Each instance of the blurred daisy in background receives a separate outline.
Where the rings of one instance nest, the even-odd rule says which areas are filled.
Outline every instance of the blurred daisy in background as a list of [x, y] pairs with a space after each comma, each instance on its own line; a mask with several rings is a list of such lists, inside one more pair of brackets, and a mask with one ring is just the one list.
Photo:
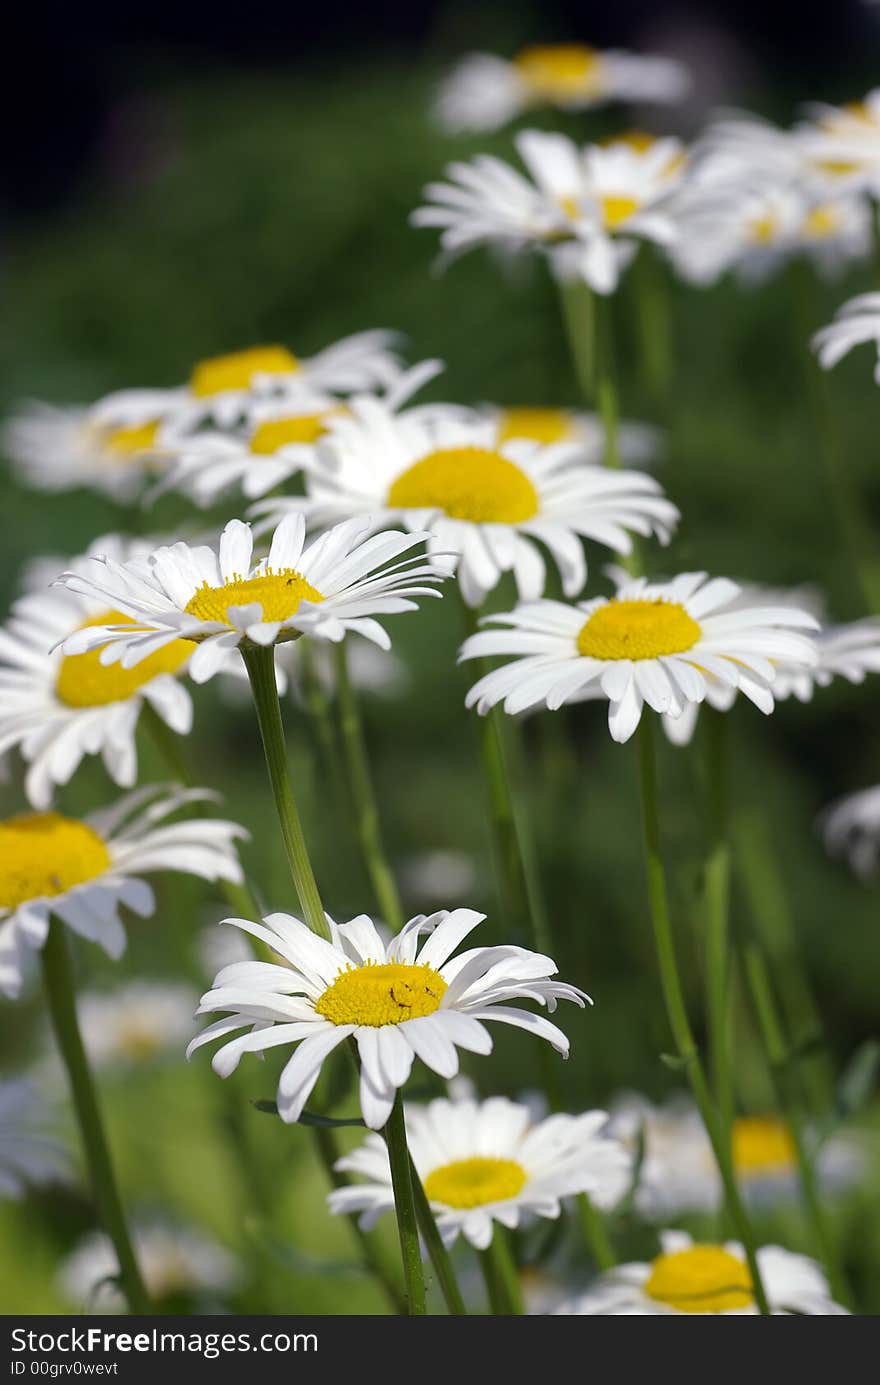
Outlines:
[[[360, 693], [392, 702], [404, 695], [411, 686], [411, 674], [405, 663], [391, 650], [381, 650], [374, 644], [360, 641], [351, 643], [346, 650], [346, 663], [351, 684]], [[279, 665], [286, 674], [292, 697], [302, 705], [307, 705], [306, 675], [303, 666], [303, 646], [297, 641], [282, 647], [277, 654]], [[315, 644], [310, 651], [311, 661], [307, 677], [315, 679], [325, 696], [335, 699], [337, 688], [337, 671], [331, 648], [325, 644]]]
[[823, 369], [831, 369], [856, 346], [870, 342], [877, 347], [878, 355], [874, 373], [875, 381], [880, 385], [880, 292], [860, 295], [845, 302], [835, 315], [834, 321], [820, 330], [813, 336], [811, 344]]
[[[600, 1276], [591, 1288], [556, 1311], [565, 1315], [661, 1315], [694, 1314], [756, 1315], [759, 1311], [754, 1298], [751, 1278], [742, 1247], [736, 1243], [715, 1244], [697, 1243], [683, 1231], [665, 1231], [660, 1236], [662, 1251], [652, 1262], [622, 1264]], [[842, 1315], [849, 1311], [832, 1301], [826, 1277], [816, 1261], [776, 1246], [764, 1246], [757, 1251], [758, 1268], [773, 1315]]]
[[403, 861], [400, 871], [402, 885], [409, 896], [431, 902], [443, 900], [460, 900], [472, 896], [479, 882], [479, 873], [474, 858], [464, 851], [449, 848], [423, 852], [412, 855]]
[[[408, 1146], [446, 1246], [452, 1245], [460, 1234], [476, 1249], [486, 1249], [492, 1240], [495, 1221], [512, 1230], [534, 1217], [558, 1218], [563, 1199], [585, 1191], [600, 1210], [614, 1206], [628, 1187], [633, 1159], [622, 1143], [606, 1133], [607, 1113], [594, 1110], [578, 1116], [555, 1114], [533, 1124], [529, 1108], [501, 1096], [482, 1101], [438, 1099], [423, 1107], [406, 1106]], [[360, 1225], [371, 1230], [382, 1214], [394, 1210], [394, 1197], [387, 1148], [381, 1136], [368, 1135], [363, 1145], [338, 1160], [336, 1168], [366, 1180], [333, 1190], [327, 1203], [334, 1214], [360, 1214]]]
[[126, 1067], [149, 1062], [172, 1050], [178, 1057], [194, 1034], [198, 994], [188, 985], [163, 981], [136, 980], [110, 992], [84, 992], [78, 996], [77, 1004], [80, 1029], [88, 1056], [97, 1068]]
[[447, 76], [438, 93], [434, 114], [440, 126], [450, 132], [494, 130], [532, 109], [542, 106], [577, 112], [613, 101], [672, 103], [682, 100], [691, 84], [687, 68], [680, 61], [662, 56], [640, 55], [618, 50], [601, 51], [580, 43], [526, 46], [511, 61], [485, 52], [466, 55]]
[[338, 643], [351, 630], [387, 649], [391, 639], [374, 617], [417, 609], [414, 597], [439, 595], [433, 587], [447, 572], [423, 554], [401, 558], [428, 537], [423, 532], [370, 534], [374, 526], [360, 517], [335, 526], [305, 547], [305, 520], [301, 514], [288, 514], [273, 533], [268, 556], [254, 564], [251, 525], [232, 519], [223, 530], [217, 549], [180, 543], [158, 549], [145, 561], [122, 563], [96, 556], [88, 560], [87, 571], [66, 573], [59, 580], [66, 588], [122, 611], [127, 622], [82, 628], [62, 642], [67, 655], [100, 649], [100, 662], [131, 670], [182, 640], [197, 642], [188, 667], [193, 680], [202, 684], [221, 670], [229, 654], [246, 639], [263, 647], [303, 635]]
[[[215, 1301], [234, 1291], [242, 1280], [241, 1266], [225, 1248], [201, 1231], [186, 1227], [154, 1224], [134, 1226], [133, 1245], [150, 1299], [161, 1308], [163, 1300], [195, 1297], [207, 1310], [216, 1311]], [[84, 1311], [94, 1313], [127, 1312], [126, 1301], [118, 1286], [118, 1260], [111, 1242], [102, 1232], [93, 1232], [83, 1238], [61, 1265], [58, 1274], [58, 1285], [64, 1297]]]
[[826, 848], [832, 856], [845, 858], [855, 873], [865, 881], [876, 873], [880, 862], [880, 784], [840, 798], [821, 814], [819, 822]]
[[70, 1172], [70, 1155], [52, 1131], [53, 1110], [29, 1080], [19, 1077], [0, 1079], [0, 1199], [19, 1200], [26, 1196], [28, 1188], [67, 1180]]
[[24, 970], [34, 951], [43, 947], [53, 915], [85, 939], [98, 943], [111, 958], [118, 959], [127, 946], [122, 909], [146, 919], [156, 910], [153, 890], [141, 876], [159, 871], [178, 871], [211, 881], [226, 880], [241, 884], [243, 877], [235, 843], [247, 835], [243, 828], [226, 820], [201, 817], [168, 821], [179, 810], [213, 797], [208, 791], [171, 789], [153, 786], [128, 793], [114, 804], [79, 820], [56, 812], [26, 813], [0, 821], [0, 992], [14, 999], [21, 990]]
[[[192, 725], [192, 699], [181, 681], [196, 645], [179, 639], [157, 650], [132, 669], [102, 664], [99, 645], [76, 655], [64, 654], [58, 645], [76, 631], [109, 624], [131, 626], [131, 618], [102, 597], [94, 599], [67, 588], [47, 586], [45, 561], [31, 570], [32, 588], [14, 602], [8, 622], [0, 631], [0, 756], [18, 748], [26, 763], [25, 792], [33, 807], [48, 808], [56, 785], [67, 784], [86, 755], [100, 754], [107, 773], [121, 787], [132, 787], [137, 775], [136, 732], [141, 712], [147, 705], [170, 729], [187, 735]], [[85, 576], [98, 553], [114, 564], [143, 561], [156, 541], [130, 539], [107, 534], [93, 542], [85, 556], [70, 561], [70, 572]], [[51, 572], [55, 577], [64, 559]]]
[[821, 103], [813, 103], [806, 109], [810, 118], [795, 127], [794, 138], [813, 169], [828, 181], [844, 188], [866, 190], [875, 195], [880, 191], [880, 87], [867, 92], [863, 100], [837, 107]]
[[367, 1126], [379, 1130], [389, 1118], [398, 1088], [406, 1083], [415, 1057], [446, 1080], [458, 1073], [458, 1048], [484, 1055], [492, 1050], [492, 1039], [483, 1021], [499, 1021], [530, 1032], [566, 1056], [570, 1045], [561, 1030], [544, 1017], [506, 1003], [528, 998], [553, 1012], [560, 998], [584, 1006], [587, 997], [578, 988], [555, 980], [556, 964], [548, 957], [514, 946], [474, 948], [453, 958], [456, 948], [486, 917], [468, 908], [415, 916], [386, 944], [366, 914], [340, 925], [328, 919], [333, 941], [325, 941], [294, 917], [276, 912], [258, 924], [242, 919], [226, 920], [267, 944], [282, 959], [279, 965], [253, 961], [224, 968], [202, 999], [198, 1013], [228, 1012], [191, 1041], [187, 1054], [216, 1039], [226, 1040], [213, 1056], [212, 1067], [222, 1077], [230, 1076], [245, 1053], [261, 1053], [280, 1045], [299, 1045], [280, 1075], [277, 1107], [284, 1122], [297, 1122], [328, 1054], [351, 1036], [357, 1044], [361, 1063], [360, 1105]]
[[[590, 465], [604, 464], [606, 443], [605, 430], [598, 414], [564, 408], [543, 406], [511, 406], [485, 405], [478, 412], [492, 422], [496, 428], [494, 445], [499, 446], [511, 440], [526, 439], [545, 445], [560, 443], [577, 443], [580, 448], [579, 460]], [[664, 437], [661, 429], [651, 424], [620, 419], [616, 434], [616, 443], [621, 461], [634, 466], [651, 466], [662, 456], [664, 451]]]
[[429, 552], [451, 556], [465, 603], [478, 607], [506, 572], [512, 572], [523, 599], [538, 597], [544, 590], [545, 564], [537, 543], [547, 547], [558, 567], [566, 594], [579, 593], [587, 576], [582, 538], [589, 538], [625, 553], [632, 549], [629, 531], [667, 541], [679, 517], [655, 480], [640, 472], [578, 465], [582, 446], [576, 441], [547, 444], [524, 438], [499, 441], [496, 422], [486, 419], [423, 418], [407, 412], [395, 416], [374, 399], [352, 401], [350, 415], [332, 420], [319, 462], [306, 476], [306, 497], [266, 501], [254, 509], [269, 523], [290, 512], [303, 512], [311, 525], [321, 528], [347, 516], [360, 515], [373, 530], [400, 523], [409, 530], [430, 531]]
[[743, 694], [766, 714], [774, 709], [773, 687], [778, 661], [810, 667], [817, 659], [814, 642], [801, 631], [817, 629], [818, 623], [810, 613], [789, 607], [749, 603], [732, 612], [727, 609], [741, 589], [727, 578], [708, 579], [706, 573], [687, 573], [667, 582], [652, 583], [641, 577], [621, 586], [612, 599], [602, 597], [572, 605], [546, 600], [519, 605], [513, 612], [485, 617], [484, 624], [503, 628], [482, 630], [464, 642], [459, 659], [510, 655], [513, 660], [483, 676], [470, 690], [465, 703], [483, 714], [500, 702], [511, 715], [542, 705], [554, 711], [567, 702], [583, 700], [594, 689], [609, 701], [609, 730], [614, 741], [628, 741], [638, 726], [644, 704], [675, 719], [707, 697], [711, 680]]

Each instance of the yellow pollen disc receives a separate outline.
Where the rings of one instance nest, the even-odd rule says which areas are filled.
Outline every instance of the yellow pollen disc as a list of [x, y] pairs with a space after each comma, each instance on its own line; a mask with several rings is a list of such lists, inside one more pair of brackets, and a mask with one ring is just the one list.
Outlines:
[[732, 1147], [734, 1164], [737, 1171], [746, 1175], [755, 1175], [779, 1173], [793, 1169], [795, 1161], [795, 1150], [789, 1129], [783, 1122], [771, 1117], [745, 1117], [734, 1120], [732, 1135]]
[[157, 437], [160, 424], [158, 420], [135, 426], [112, 429], [103, 434], [102, 441], [103, 449], [115, 460], [133, 459], [142, 454], [155, 451], [157, 446]]
[[[56, 680], [55, 693], [59, 700], [68, 706], [80, 708], [98, 706], [126, 700], [152, 679], [161, 674], [175, 674], [195, 648], [194, 641], [178, 639], [171, 642], [132, 668], [124, 670], [118, 662], [106, 667], [100, 663], [101, 647], [81, 654], [65, 656], [61, 662]], [[133, 618], [113, 610], [88, 619], [80, 628], [108, 625], [135, 625]]]
[[645, 131], [634, 129], [603, 138], [600, 142], [603, 147], [612, 147], [619, 144], [623, 144], [637, 152], [642, 153], [649, 151], [656, 142], [656, 138]]
[[341, 972], [316, 1003], [316, 1011], [334, 1024], [379, 1027], [433, 1014], [439, 1007], [448, 985], [439, 973], [428, 965], [378, 964], [369, 962]]
[[261, 574], [247, 579], [237, 577], [221, 586], [212, 587], [205, 584], [195, 592], [185, 607], [185, 612], [203, 621], [231, 624], [227, 610], [232, 606], [243, 606], [258, 602], [262, 605], [262, 622], [272, 622], [286, 619], [295, 613], [304, 599], [314, 603], [323, 602], [324, 596], [294, 569], [268, 569]]
[[750, 237], [753, 242], [760, 244], [768, 244], [775, 240], [779, 233], [780, 227], [778, 218], [771, 213], [752, 221], [749, 228]]
[[681, 604], [662, 600], [636, 599], [612, 601], [593, 612], [582, 626], [577, 638], [577, 649], [581, 656], [605, 660], [645, 660], [687, 651], [701, 638], [701, 628]]
[[499, 419], [498, 443], [518, 438], [525, 438], [547, 444], [568, 440], [574, 435], [576, 426], [574, 418], [567, 410], [545, 407], [515, 407], [503, 411]]
[[830, 177], [845, 177], [857, 172], [860, 166], [857, 162], [839, 160], [819, 160], [816, 165], [819, 170]]
[[275, 345], [250, 348], [240, 352], [209, 358], [196, 364], [190, 377], [190, 390], [197, 397], [208, 397], [228, 391], [248, 389], [256, 375], [265, 374], [272, 375], [296, 373], [300, 368], [297, 358], [284, 347]]
[[49, 812], [22, 815], [0, 823], [0, 907], [14, 909], [29, 900], [57, 896], [106, 872], [112, 863], [103, 839], [85, 823]]
[[841, 215], [838, 208], [826, 205], [820, 205], [812, 209], [805, 219], [803, 230], [805, 235], [809, 238], [822, 239], [835, 235], [840, 228]]
[[121, 1056], [133, 1062], [145, 1061], [153, 1057], [161, 1049], [161, 1038], [156, 1032], [134, 1024], [122, 1032], [118, 1041], [118, 1050]]
[[644, 1292], [651, 1298], [686, 1313], [719, 1313], [746, 1308], [753, 1302], [752, 1284], [747, 1265], [722, 1247], [715, 1245], [696, 1245], [679, 1251], [661, 1255], [652, 1262], [651, 1274], [644, 1286]]
[[637, 199], [627, 196], [606, 195], [600, 198], [604, 225], [609, 231], [617, 229], [639, 210], [641, 204]]
[[435, 1169], [424, 1179], [424, 1190], [429, 1200], [460, 1209], [466, 1209], [515, 1198], [527, 1181], [526, 1171], [517, 1162], [507, 1159], [476, 1156], [446, 1164]]
[[250, 452], [259, 455], [271, 455], [284, 446], [292, 444], [312, 444], [326, 433], [326, 413], [317, 413], [310, 415], [302, 415], [265, 421], [257, 427], [250, 441]]
[[518, 466], [496, 451], [479, 447], [442, 448], [422, 458], [398, 476], [388, 492], [387, 503], [393, 509], [438, 509], [455, 519], [479, 523], [518, 523], [534, 517], [539, 509], [538, 495], [530, 479]]
[[602, 63], [600, 54], [586, 45], [573, 44], [531, 46], [524, 49], [514, 58], [513, 63], [520, 76], [536, 96], [551, 100], [556, 99], [564, 100], [576, 97], [597, 94], [602, 90]]

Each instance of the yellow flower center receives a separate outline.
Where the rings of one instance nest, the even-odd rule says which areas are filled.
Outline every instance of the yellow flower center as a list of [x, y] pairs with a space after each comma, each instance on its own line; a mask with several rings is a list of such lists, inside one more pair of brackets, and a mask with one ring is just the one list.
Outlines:
[[103, 839], [85, 823], [49, 812], [38, 814], [25, 814], [0, 823], [0, 907], [11, 910], [30, 900], [61, 895], [78, 885], [102, 875], [111, 866], [111, 859]]
[[[61, 661], [55, 685], [56, 697], [67, 706], [80, 708], [98, 706], [126, 700], [152, 679], [161, 674], [173, 674], [178, 672], [195, 647], [191, 640], [174, 640], [132, 668], [126, 670], [118, 663], [107, 666], [100, 664], [101, 647], [81, 654], [65, 656]], [[127, 615], [111, 610], [89, 619], [80, 628], [108, 625], [135, 625], [135, 621]]]
[[476, 1156], [446, 1164], [431, 1171], [424, 1181], [424, 1190], [429, 1200], [459, 1209], [466, 1209], [515, 1198], [527, 1181], [526, 1171], [516, 1161], [499, 1158]]
[[405, 470], [393, 483], [388, 493], [387, 504], [393, 509], [438, 509], [455, 519], [479, 523], [519, 523], [535, 516], [539, 508], [538, 495], [530, 479], [520, 468], [497, 451], [479, 447], [444, 448], [432, 452]]
[[244, 606], [259, 602], [262, 607], [262, 622], [281, 621], [293, 615], [304, 599], [314, 603], [323, 602], [324, 596], [294, 569], [268, 569], [259, 575], [248, 578], [235, 577], [220, 587], [211, 587], [207, 583], [198, 589], [186, 604], [185, 612], [205, 622], [220, 622], [232, 626], [227, 612], [231, 606]]
[[392, 963], [380, 964], [369, 962], [342, 971], [320, 997], [315, 1006], [316, 1011], [334, 1024], [379, 1027], [433, 1014], [439, 1007], [448, 985], [442, 976], [430, 966]]
[[651, 1273], [644, 1286], [644, 1292], [651, 1298], [685, 1313], [720, 1313], [748, 1307], [753, 1301], [751, 1278], [746, 1264], [721, 1246], [713, 1245], [696, 1245], [679, 1251], [661, 1255], [652, 1262]]
[[819, 171], [830, 177], [846, 177], [857, 172], [860, 166], [857, 162], [842, 160], [820, 160], [815, 164]]
[[769, 213], [761, 217], [755, 218], [751, 221], [749, 228], [750, 239], [754, 242], [760, 244], [767, 244], [773, 242], [778, 236], [780, 229], [780, 223], [778, 217], [771, 213]]
[[747, 1176], [786, 1172], [795, 1166], [795, 1150], [789, 1129], [783, 1122], [771, 1117], [743, 1117], [735, 1120], [732, 1133], [732, 1149], [735, 1168], [738, 1172]]
[[644, 660], [687, 651], [701, 638], [701, 628], [681, 604], [660, 599], [614, 600], [594, 611], [585, 622], [577, 636], [577, 649], [581, 656], [604, 660]]
[[549, 100], [559, 99], [563, 101], [580, 96], [598, 95], [602, 89], [602, 56], [589, 46], [578, 44], [532, 45], [524, 49], [514, 58], [513, 65], [535, 96]]
[[161, 421], [156, 420], [135, 426], [112, 429], [104, 433], [102, 437], [103, 451], [114, 461], [133, 460], [146, 453], [154, 452], [157, 448], [157, 437]]
[[834, 236], [840, 230], [841, 214], [838, 208], [830, 205], [818, 205], [811, 210], [804, 221], [803, 232], [807, 238], [821, 239]]
[[606, 229], [613, 231], [622, 225], [639, 210], [641, 204], [638, 199], [629, 196], [603, 195], [599, 200], [601, 205], [603, 221]]
[[642, 130], [634, 129], [605, 137], [599, 143], [604, 147], [612, 147], [618, 144], [624, 144], [638, 153], [648, 152], [656, 142], [656, 137]]
[[137, 1022], [131, 1022], [119, 1035], [117, 1047], [121, 1057], [133, 1062], [145, 1061], [155, 1056], [162, 1046], [162, 1039], [160, 1034], [144, 1025]]
[[549, 444], [570, 439], [575, 434], [576, 424], [573, 416], [568, 410], [545, 407], [515, 407], [502, 411], [498, 424], [498, 442], [502, 443], [511, 439], [522, 438], [534, 440], [544, 444]]
[[326, 422], [327, 412], [267, 420], [257, 427], [250, 441], [250, 452], [259, 455], [272, 455], [282, 447], [291, 444], [313, 444], [327, 432]]
[[249, 389], [256, 375], [286, 375], [296, 373], [300, 368], [297, 358], [284, 347], [276, 345], [249, 348], [243, 351], [210, 358], [197, 363], [192, 372], [190, 380], [190, 390], [197, 398], [210, 397], [224, 392]]

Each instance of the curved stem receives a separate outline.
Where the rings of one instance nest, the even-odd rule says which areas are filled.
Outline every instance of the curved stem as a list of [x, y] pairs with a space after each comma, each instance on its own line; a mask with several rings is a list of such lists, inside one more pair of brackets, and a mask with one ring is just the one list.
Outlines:
[[731, 1055], [732, 1031], [729, 954], [729, 894], [730, 868], [727, 724], [725, 715], [708, 708], [704, 711], [707, 758], [707, 796], [709, 847], [705, 867], [705, 933], [706, 1009], [713, 1093], [719, 1114], [720, 1136], [729, 1147], [734, 1113], [734, 1098]]
[[41, 957], [44, 983], [52, 1025], [69, 1080], [74, 1106], [86, 1157], [93, 1192], [104, 1229], [112, 1243], [118, 1260], [121, 1282], [132, 1313], [145, 1314], [152, 1311], [132, 1244], [107, 1142], [95, 1087], [78, 1025], [72, 970], [63, 923], [53, 918]]
[[593, 408], [595, 400], [595, 326], [596, 304], [592, 291], [583, 280], [558, 281], [559, 298], [576, 379], [586, 406]]
[[427, 1311], [410, 1157], [408, 1149], [402, 1095], [398, 1092], [384, 1132], [391, 1169], [392, 1183], [406, 1290], [407, 1310], [408, 1315], [425, 1315]]
[[366, 746], [362, 719], [356, 693], [351, 683], [345, 641], [334, 646], [340, 724], [349, 780], [355, 811], [355, 829], [363, 861], [383, 920], [396, 934], [405, 921], [398, 891], [383, 843], [379, 816]]
[[305, 921], [314, 933], [330, 941], [330, 932], [309, 857], [290, 779], [285, 741], [275, 675], [274, 646], [263, 647], [248, 643], [241, 646], [242, 655], [251, 685], [269, 776], [290, 871]]
[[723, 1185], [728, 1214], [745, 1251], [757, 1305], [762, 1315], [769, 1315], [770, 1311], [760, 1273], [753, 1231], [736, 1183], [730, 1150], [721, 1136], [706, 1077], [687, 1014], [676, 958], [669, 911], [665, 872], [661, 854], [653, 734], [653, 726], [646, 712], [641, 719], [639, 730], [640, 772], [644, 847], [652, 921], [664, 1000], [679, 1059], [687, 1072], [691, 1087], [712, 1147]]
[[604, 433], [604, 464], [610, 468], [619, 468], [621, 464], [618, 435], [619, 423], [619, 409], [615, 376], [614, 350], [612, 320], [612, 299], [606, 296], [597, 303], [597, 402]]
[[602, 1271], [612, 1268], [617, 1262], [604, 1218], [586, 1193], [580, 1193], [577, 1198], [578, 1215], [585, 1239], [596, 1263], [597, 1268]]
[[423, 1186], [413, 1162], [411, 1160], [411, 1178], [419, 1229], [433, 1266], [450, 1315], [466, 1315], [467, 1311], [457, 1281], [450, 1257], [444, 1245]]

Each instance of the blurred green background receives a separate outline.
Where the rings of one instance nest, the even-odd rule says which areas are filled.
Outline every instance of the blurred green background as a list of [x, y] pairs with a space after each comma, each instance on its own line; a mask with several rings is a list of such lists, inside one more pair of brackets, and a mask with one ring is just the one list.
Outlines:
[[[411, 361], [437, 355], [449, 363], [431, 398], [572, 406], [579, 402], [552, 285], [540, 264], [524, 262], [509, 274], [478, 253], [436, 276], [436, 237], [406, 226], [423, 184], [452, 159], [485, 149], [509, 153], [509, 132], [478, 140], [444, 138], [426, 118], [438, 63], [373, 59], [267, 72], [154, 68], [120, 116], [130, 137], [114, 173], [96, 165], [69, 203], [6, 234], [0, 376], [3, 408], [23, 396], [82, 402], [124, 385], [171, 385], [186, 377], [196, 358], [279, 339], [303, 356], [350, 332], [379, 325], [403, 332]], [[808, 395], [815, 376], [800, 323], [818, 328], [847, 295], [872, 287], [872, 267], [830, 285], [785, 274], [757, 290], [726, 283], [702, 293], [668, 282], [674, 341], [672, 384], [662, 399], [651, 399], [640, 376], [633, 274], [614, 304], [624, 413], [668, 430], [660, 477], [685, 517], [671, 551], [647, 554], [658, 575], [691, 567], [772, 584], [817, 583], [835, 620], [864, 615], [851, 564], [836, 535]], [[234, 1311], [373, 1312], [383, 1303], [358, 1266], [348, 1228], [325, 1215], [308, 1133], [251, 1110], [250, 1100], [272, 1095], [279, 1061], [247, 1062], [224, 1088], [202, 1051], [189, 1067], [175, 1055], [105, 1080], [105, 1105], [124, 1190], [133, 1209], [204, 1227], [254, 1268]], [[656, 979], [640, 856], [634, 749], [610, 743], [603, 706], [587, 706], [526, 724], [523, 773], [561, 975], [589, 990], [596, 1007], [562, 1017], [574, 1051], [559, 1071], [567, 1110], [604, 1104], [625, 1087], [660, 1097], [682, 1083], [659, 1057], [670, 1045]], [[880, 780], [880, 722], [875, 681], [857, 689], [839, 682], [806, 706], [787, 702], [770, 720], [741, 704], [730, 717], [737, 811], [758, 805], [765, 817], [838, 1072], [877, 1031], [880, 984], [877, 895], [825, 857], [813, 824], [829, 799]], [[405, 896], [409, 912], [463, 901], [488, 911], [487, 941], [507, 936], [496, 906], [474, 727], [462, 704], [468, 677], [454, 663], [461, 631], [454, 599], [392, 622], [393, 639], [412, 681], [401, 699], [364, 699], [386, 840], [406, 883], [412, 859], [430, 849], [466, 852], [476, 878], [466, 900]], [[252, 832], [243, 857], [271, 907], [295, 909], [249, 707], [230, 708], [214, 684], [195, 690], [196, 729], [182, 748], [199, 781], [223, 791], [227, 812]], [[59, 1258], [95, 1220], [85, 1193], [54, 1191], [0, 1206], [0, 1306], [5, 1313], [69, 1311], [52, 1278]], [[354, 847], [344, 791], [331, 782], [305, 715], [291, 699], [285, 711], [310, 845], [328, 908], [339, 918], [375, 908]], [[187, 977], [202, 990], [209, 981], [191, 947], [198, 930], [224, 914], [222, 899], [193, 882], [164, 878], [156, 918], [131, 925], [129, 953], [116, 967], [77, 942], [81, 983], [112, 988], [124, 977]], [[689, 754], [661, 745], [663, 816], [680, 946], [697, 1020], [700, 1012], [700, 862], [704, 849], [699, 740]], [[39, 554], [73, 554], [121, 522], [113, 506], [90, 493], [45, 495], [3, 480], [2, 602], [8, 607], [23, 563]], [[880, 476], [875, 459], [879, 400], [864, 351], [836, 371], [829, 382], [836, 426], [876, 532], [880, 535]], [[863, 1311], [880, 1310], [878, 1178], [834, 1206]], [[3, 1073], [30, 1070], [49, 1046], [40, 995], [0, 1007]], [[470, 1068], [482, 1091], [515, 1094], [538, 1080], [533, 1046], [515, 1031], [502, 1032], [492, 1057]], [[741, 1014], [738, 1083], [742, 1109], [761, 1111], [771, 1102], [768, 1075]], [[82, 811], [118, 793], [93, 763], [58, 798], [63, 811]], [[778, 74], [742, 98], [785, 120], [805, 93]], [[779, 1208], [761, 1222], [761, 1237], [808, 1249], [809, 1237], [795, 1208]], [[167, 531], [191, 515], [171, 497], [143, 519], [148, 530]], [[651, 1235], [627, 1218], [615, 1228], [626, 1253], [650, 1252]], [[579, 120], [584, 135], [626, 127], [623, 112]], [[869, 82], [854, 70], [828, 96], [857, 97]], [[167, 777], [148, 745], [142, 747], [141, 780]], [[602, 552], [591, 553], [591, 591], [604, 590]], [[745, 895], [735, 888], [735, 927], [751, 924]], [[5, 814], [23, 806], [14, 784], [0, 790]]]

